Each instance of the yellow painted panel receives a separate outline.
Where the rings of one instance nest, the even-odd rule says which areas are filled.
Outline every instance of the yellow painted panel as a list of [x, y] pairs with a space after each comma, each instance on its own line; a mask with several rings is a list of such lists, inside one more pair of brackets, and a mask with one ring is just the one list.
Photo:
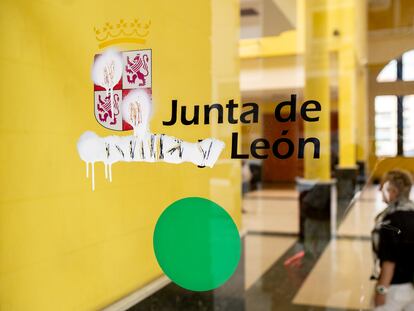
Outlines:
[[[240, 225], [240, 163], [230, 160], [230, 132], [239, 130], [238, 126], [218, 125], [214, 127], [205, 125], [164, 127], [161, 121], [169, 119], [172, 99], [178, 99], [180, 105], [192, 106], [211, 103], [216, 97], [221, 100], [239, 97], [238, 80], [238, 7], [235, 2], [219, 2], [205, 1], [198, 4], [185, 0], [169, 5], [164, 1], [79, 1], [19, 1], [5, 0], [0, 3], [0, 38], [3, 46], [0, 52], [1, 77], [0, 90], [0, 138], [3, 146], [0, 156], [0, 311], [97, 310], [149, 282], [161, 274], [152, 251], [152, 232], [157, 219], [164, 208], [177, 199], [189, 196], [207, 197], [223, 205]], [[85, 166], [78, 156], [75, 144], [83, 131], [92, 130], [103, 136], [115, 134], [97, 124], [93, 112], [93, 88], [90, 71], [94, 55], [103, 51], [95, 37], [94, 27], [102, 28], [106, 22], [115, 24], [121, 20], [130, 21], [136, 18], [151, 22], [148, 36], [140, 40], [119, 44], [118, 48], [124, 50], [151, 48], [153, 52], [153, 93], [154, 115], [151, 125], [153, 133], [163, 133], [191, 141], [215, 135], [228, 144], [215, 169], [200, 169], [191, 164], [174, 165], [163, 163], [119, 163], [113, 166], [113, 183], [105, 181], [103, 165], [96, 164], [96, 190], [92, 193], [90, 181], [85, 176]], [[218, 67], [213, 55], [224, 55], [220, 61], [227, 64], [228, 68], [218, 76], [213, 69]], [[221, 10], [233, 13], [232, 18], [227, 19], [222, 15], [212, 18]], [[219, 42], [229, 35], [225, 47], [211, 42], [211, 35]], [[222, 35], [212, 25], [217, 23], [226, 28]]]

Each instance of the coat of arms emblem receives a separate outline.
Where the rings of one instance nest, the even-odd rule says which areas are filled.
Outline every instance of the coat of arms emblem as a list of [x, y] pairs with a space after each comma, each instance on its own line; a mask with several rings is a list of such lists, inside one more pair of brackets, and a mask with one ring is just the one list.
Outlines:
[[99, 55], [95, 56], [94, 63], [92, 67], [92, 77], [94, 84], [94, 111], [95, 117], [99, 124], [108, 129], [120, 131], [133, 131], [132, 135], [114, 135], [102, 137], [91, 131], [87, 131], [80, 136], [77, 145], [80, 158], [86, 163], [86, 173], [89, 177], [89, 167], [91, 163], [92, 190], [95, 188], [94, 162], [103, 162], [105, 167], [105, 178], [112, 182], [112, 164], [119, 162], [158, 162], [177, 163], [190, 162], [202, 167], [206, 166], [213, 167], [224, 147], [224, 142], [213, 138], [207, 138], [193, 143], [165, 134], [153, 134], [150, 129], [150, 122], [152, 111], [152, 52], [149, 48], [145, 50], [121, 51], [110, 49]]
[[143, 89], [151, 99], [152, 89], [152, 53], [151, 49], [142, 50], [122, 51], [123, 52], [113, 51], [104, 55], [96, 55], [95, 60], [94, 69], [98, 72], [104, 72], [104, 75], [94, 75], [94, 111], [96, 119], [103, 127], [113, 130], [122, 131], [128, 131], [133, 129], [130, 123], [126, 121], [123, 111], [122, 105], [123, 101], [131, 91], [138, 89]]

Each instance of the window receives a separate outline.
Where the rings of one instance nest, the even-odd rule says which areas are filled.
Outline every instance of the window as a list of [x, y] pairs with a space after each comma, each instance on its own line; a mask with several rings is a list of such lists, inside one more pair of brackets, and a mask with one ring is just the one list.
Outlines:
[[402, 79], [405, 81], [414, 81], [414, 50], [410, 50], [412, 51], [405, 52], [402, 57], [402, 69], [403, 67], [402, 74]]
[[[377, 96], [375, 99], [375, 124], [376, 156], [390, 156], [401, 155], [414, 157], [414, 95], [400, 96], [394, 95]], [[391, 60], [381, 71], [376, 78], [377, 82], [414, 81], [414, 49], [404, 53], [397, 59]]]
[[390, 96], [377, 96], [375, 99], [375, 130], [376, 152], [376, 156], [395, 156], [397, 153], [397, 96]]
[[414, 156], [414, 95], [410, 95], [408, 96], [404, 96], [403, 101], [403, 151], [405, 156]]
[[391, 60], [381, 71], [377, 77], [377, 82], [393, 82], [397, 80], [397, 60], [393, 59], [395, 60]]

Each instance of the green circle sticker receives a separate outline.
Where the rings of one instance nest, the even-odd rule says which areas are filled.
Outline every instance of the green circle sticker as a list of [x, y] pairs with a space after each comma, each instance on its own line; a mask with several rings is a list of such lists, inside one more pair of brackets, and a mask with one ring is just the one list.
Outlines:
[[214, 289], [224, 284], [232, 275], [236, 269], [240, 259], [241, 245], [238, 230], [230, 215], [219, 205], [207, 199], [196, 197], [189, 197], [174, 202], [165, 210], [159, 218], [156, 225], [153, 239], [155, 255], [160, 266], [164, 272], [173, 282], [186, 289], [196, 291], [205, 291]]

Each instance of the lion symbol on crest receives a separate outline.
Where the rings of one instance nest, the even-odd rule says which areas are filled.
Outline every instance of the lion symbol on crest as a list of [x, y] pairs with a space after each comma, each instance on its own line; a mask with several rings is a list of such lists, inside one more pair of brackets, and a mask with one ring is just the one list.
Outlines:
[[131, 61], [129, 57], [127, 57], [127, 64], [125, 67], [125, 69], [127, 73], [127, 78], [128, 82], [134, 84], [137, 78], [140, 80], [139, 86], [145, 86], [146, 82], [146, 77], [147, 77], [149, 73], [148, 66], [148, 55], [144, 54], [142, 57], [139, 53]]
[[119, 95], [114, 93], [113, 98], [113, 104], [114, 110], [111, 109], [111, 97], [108, 93], [108, 95], [104, 97], [104, 99], [103, 100], [100, 94], [98, 97], [98, 103], [97, 108], [99, 116], [99, 120], [103, 122], [109, 122], [110, 125], [115, 125], [117, 122], [117, 117], [119, 114]]

